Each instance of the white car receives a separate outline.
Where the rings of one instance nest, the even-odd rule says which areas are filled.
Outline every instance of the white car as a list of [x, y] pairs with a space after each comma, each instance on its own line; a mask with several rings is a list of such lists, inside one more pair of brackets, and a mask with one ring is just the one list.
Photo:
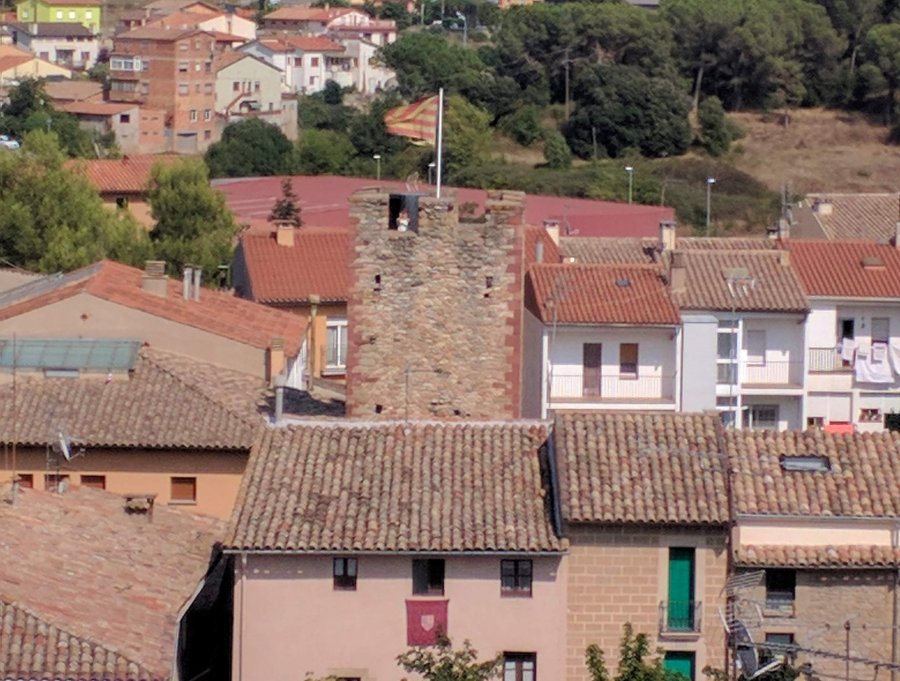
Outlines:
[[20, 143], [14, 139], [6, 135], [0, 135], [0, 148], [6, 148], [12, 150], [16, 150], [20, 148]]

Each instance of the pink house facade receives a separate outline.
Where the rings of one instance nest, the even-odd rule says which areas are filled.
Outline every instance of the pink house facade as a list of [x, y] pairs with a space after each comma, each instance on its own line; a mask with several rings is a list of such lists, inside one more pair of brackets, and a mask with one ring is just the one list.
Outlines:
[[522, 681], [565, 678], [566, 603], [565, 543], [558, 538], [545, 483], [547, 425], [535, 422], [449, 423], [348, 421], [289, 426], [267, 430], [255, 447], [242, 487], [226, 550], [235, 556], [233, 679], [261, 681], [307, 674], [365, 681], [393, 681], [407, 675], [395, 658], [415, 645], [432, 645], [443, 632], [457, 649], [468, 639], [482, 660], [502, 656], [505, 676]]

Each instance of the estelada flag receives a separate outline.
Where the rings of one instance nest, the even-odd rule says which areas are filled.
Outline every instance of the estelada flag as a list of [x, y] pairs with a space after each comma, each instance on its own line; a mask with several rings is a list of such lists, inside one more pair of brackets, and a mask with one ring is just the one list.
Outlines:
[[436, 134], [439, 96], [432, 96], [412, 103], [388, 110], [385, 114], [384, 119], [387, 132], [394, 135], [405, 136], [419, 143], [432, 145], [436, 144]]

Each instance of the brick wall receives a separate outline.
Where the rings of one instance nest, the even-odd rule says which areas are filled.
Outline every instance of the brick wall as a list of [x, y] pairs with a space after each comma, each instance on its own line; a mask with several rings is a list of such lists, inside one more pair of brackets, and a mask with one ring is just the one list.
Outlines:
[[[794, 617], [780, 617], [765, 608], [765, 580], [757, 587], [748, 591], [745, 599], [760, 606], [762, 616], [748, 617], [749, 630], [755, 642], [764, 642], [766, 633], [792, 633], [797, 645], [844, 655], [847, 649], [847, 634], [843, 623], [850, 621], [850, 656], [887, 661], [891, 659], [892, 594], [893, 574], [888, 570], [818, 570], [796, 572]], [[812, 656], [802, 653], [797, 657], [797, 665], [810, 661], [815, 674], [844, 676], [846, 669], [844, 660]], [[850, 679], [873, 678], [874, 667], [859, 664], [850, 664]]]
[[[636, 633], [645, 633], [651, 637], [651, 648], [695, 652], [697, 679], [702, 679], [701, 669], [707, 665], [724, 668], [724, 631], [717, 609], [724, 605], [722, 590], [728, 572], [725, 530], [684, 530], [672, 528], [569, 526], [570, 545], [568, 581], [567, 680], [585, 681], [589, 678], [585, 664], [585, 648], [594, 642], [604, 650], [609, 673], [615, 674], [624, 623], [631, 622]], [[659, 604], [668, 596], [668, 556], [670, 547], [695, 547], [695, 599], [702, 602], [700, 634], [692, 636], [680, 635], [659, 636]]]
[[354, 282], [349, 302], [348, 413], [354, 417], [423, 418], [447, 417], [510, 418], [519, 416], [522, 306], [522, 216], [525, 196], [517, 191], [491, 194], [483, 222], [460, 222], [455, 197], [420, 197], [418, 232], [389, 230], [389, 194], [373, 190], [351, 196], [351, 220], [357, 230], [354, 267]]

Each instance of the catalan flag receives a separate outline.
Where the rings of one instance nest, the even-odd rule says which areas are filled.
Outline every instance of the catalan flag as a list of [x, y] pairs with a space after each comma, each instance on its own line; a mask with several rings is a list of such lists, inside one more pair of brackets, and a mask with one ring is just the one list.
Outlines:
[[416, 142], [433, 146], [437, 145], [437, 136], [439, 101], [439, 96], [436, 95], [402, 106], [391, 109], [385, 113], [384, 120], [387, 132], [391, 134], [410, 138]]

